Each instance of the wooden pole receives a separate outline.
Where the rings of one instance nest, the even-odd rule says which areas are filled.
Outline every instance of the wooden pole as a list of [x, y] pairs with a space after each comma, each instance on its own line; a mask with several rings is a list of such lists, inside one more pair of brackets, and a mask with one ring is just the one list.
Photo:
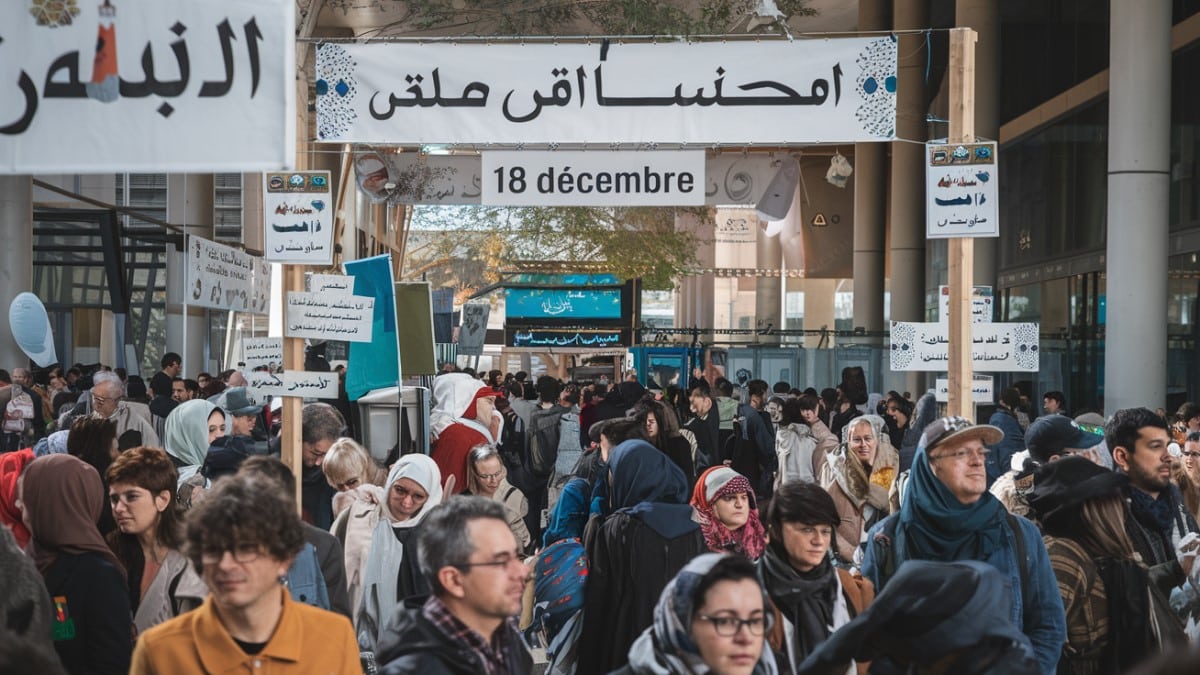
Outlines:
[[[974, 239], [966, 237], [949, 238], [948, 247], [948, 282], [950, 294], [950, 315], [948, 323], [949, 358], [948, 371], [949, 381], [948, 414], [974, 418], [974, 407], [972, 395], [973, 368], [972, 355], [972, 323], [971, 300], [973, 285]], [[949, 144], [974, 142], [975, 45], [978, 33], [969, 28], [955, 28], [950, 31], [949, 70]]]

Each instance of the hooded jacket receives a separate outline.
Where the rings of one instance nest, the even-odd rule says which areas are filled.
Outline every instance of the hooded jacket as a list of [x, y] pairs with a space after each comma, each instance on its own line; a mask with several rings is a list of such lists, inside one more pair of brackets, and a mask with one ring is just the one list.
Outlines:
[[[407, 599], [389, 623], [387, 633], [379, 645], [379, 663], [385, 664], [380, 671], [383, 675], [475, 675], [483, 670], [474, 653], [464, 651], [437, 626], [424, 616], [422, 610], [426, 597]], [[499, 629], [504, 632], [500, 640], [510, 675], [526, 675], [532, 671], [532, 659], [521, 642], [518, 634], [506, 624]]]
[[[843, 443], [833, 455], [827, 458], [826, 466], [829, 470], [829, 482], [823, 484], [832, 497], [841, 521], [837, 529], [837, 554], [840, 560], [848, 564], [854, 563], [855, 555], [867, 529], [891, 513], [889, 494], [897, 473], [899, 458], [897, 451], [891, 446], [883, 419], [876, 415], [863, 415], [845, 426], [843, 430]], [[865, 420], [869, 424], [876, 439], [876, 454], [868, 474], [863, 465], [850, 449], [851, 432]]]

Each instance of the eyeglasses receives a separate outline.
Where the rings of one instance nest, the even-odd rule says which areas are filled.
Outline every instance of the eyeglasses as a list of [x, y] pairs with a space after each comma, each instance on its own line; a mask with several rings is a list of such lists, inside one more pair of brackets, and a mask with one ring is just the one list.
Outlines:
[[514, 553], [504, 553], [498, 555], [492, 561], [478, 562], [469, 562], [454, 564], [453, 566], [465, 572], [474, 567], [488, 567], [505, 568], [516, 564], [524, 567], [524, 563], [518, 555]]
[[728, 637], [735, 637], [744, 625], [753, 636], [763, 636], [766, 624], [766, 616], [760, 616], [748, 619], [743, 619], [733, 616], [723, 616], [715, 617], [698, 614], [697, 618], [710, 622], [719, 636]]
[[988, 448], [971, 449], [969, 448], [962, 448], [953, 452], [948, 452], [932, 457], [931, 460], [950, 459], [960, 462], [972, 457], [978, 457], [985, 460], [990, 452]]
[[1196, 451], [1182, 451], [1182, 456], [1192, 458], [1200, 458], [1200, 452]]
[[114, 399], [96, 395], [92, 396], [93, 405], [99, 405], [103, 406], [112, 401]]
[[244, 544], [236, 544], [233, 548], [211, 549], [206, 549], [201, 552], [201, 562], [205, 565], [217, 565], [223, 558], [225, 553], [230, 552], [235, 562], [243, 564], [253, 562], [259, 558], [262, 553], [261, 547], [257, 544], [242, 543]]
[[479, 473], [478, 476], [480, 480], [489, 481], [498, 480], [504, 475], [504, 471], [502, 470], [497, 472], [488, 474]]

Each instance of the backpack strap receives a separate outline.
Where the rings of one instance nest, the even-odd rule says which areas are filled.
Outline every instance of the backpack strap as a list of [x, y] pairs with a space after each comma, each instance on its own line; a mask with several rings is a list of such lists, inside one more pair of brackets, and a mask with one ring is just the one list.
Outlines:
[[1029, 570], [1026, 563], [1027, 547], [1021, 526], [1014, 514], [1008, 513], [1006, 519], [1009, 527], [1013, 533], [1015, 550], [1020, 578], [1022, 606], [1022, 620], [1024, 624], [1028, 616], [1028, 610], [1030, 603], [1029, 586], [1030, 588]]

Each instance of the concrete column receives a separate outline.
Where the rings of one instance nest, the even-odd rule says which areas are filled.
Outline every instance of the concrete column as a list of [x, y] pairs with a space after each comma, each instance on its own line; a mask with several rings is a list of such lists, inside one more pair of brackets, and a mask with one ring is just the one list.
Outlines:
[[1107, 315], [1105, 358], [1105, 414], [1137, 405], [1152, 408], [1164, 405], [1166, 392], [1166, 317], [1168, 285], [1167, 270], [1169, 223], [1171, 56], [1170, 36], [1172, 8], [1171, 0], [1112, 0], [1110, 7], [1110, 49], [1108, 154]]
[[[835, 329], [835, 295], [840, 280], [834, 279], [803, 279], [804, 299], [804, 329], [809, 330], [818, 330], [822, 328], [826, 328], [831, 331]], [[804, 339], [804, 347], [811, 349], [818, 348], [822, 337], [818, 335], [806, 335]], [[836, 345], [836, 340], [831, 337], [825, 346], [832, 347]]]
[[[783, 301], [780, 280], [776, 277], [763, 276], [755, 279], [755, 320], [751, 326], [758, 329], [760, 321], [764, 328], [768, 323], [777, 328], [782, 328]], [[758, 228], [756, 247], [756, 267], [765, 270], [780, 270], [782, 257], [781, 233], [768, 238], [762, 228]]]
[[[32, 277], [33, 239], [32, 185], [30, 176], [0, 176], [0, 227], [3, 231], [4, 245], [0, 250], [0, 309], [7, 323], [8, 311], [13, 299], [22, 292], [31, 291]], [[0, 368], [9, 369], [28, 366], [29, 360], [13, 338], [11, 330], [0, 330]], [[71, 336], [58, 336], [58, 343], [70, 344]]]
[[[891, 238], [889, 254], [891, 277], [891, 319], [901, 321], [924, 321], [925, 269], [924, 201], [925, 197], [923, 145], [904, 141], [893, 142], [890, 182], [890, 212]], [[925, 74], [926, 60], [923, 34], [899, 36], [898, 90], [897, 95], [897, 136], [904, 139], [926, 141], [927, 129], [925, 119], [927, 111]], [[928, 21], [927, 0], [895, 0], [893, 11], [894, 29], [899, 30], [926, 28]]]
[[[676, 307], [676, 317], [675, 326], [683, 328], [712, 328], [714, 321], [714, 294], [715, 278], [712, 273], [685, 277], [681, 286]], [[675, 231], [689, 231], [699, 239], [696, 251], [695, 265], [699, 268], [711, 268], [715, 266], [715, 224], [711, 219], [702, 221], [699, 217], [689, 214], [675, 216]], [[709, 340], [703, 334], [700, 340]]]
[[[999, 0], [956, 0], [956, 26], [973, 28], [979, 35], [975, 48], [975, 133], [978, 138], [999, 139], [998, 103], [1000, 27]], [[997, 268], [998, 238], [977, 238], [974, 242], [974, 284], [994, 286], [997, 278]]]
[[[855, 145], [854, 170], [851, 179], [854, 191], [853, 326], [863, 328], [868, 331], [879, 331], [884, 329], [885, 267], [885, 248], [887, 220], [887, 180], [888, 172], [886, 146], [881, 143], [859, 143]], [[861, 31], [887, 30], [890, 26], [889, 3], [885, 0], [860, 0], [858, 7], [858, 26]]]
[[[208, 369], [205, 354], [209, 334], [205, 308], [189, 305], [186, 320], [183, 313], [183, 301], [185, 273], [183, 252], [168, 244], [167, 267], [167, 351], [179, 353], [183, 360], [183, 372], [189, 377]], [[189, 234], [211, 239], [213, 235], [213, 197], [214, 183], [212, 174], [173, 174], [168, 176], [168, 198], [167, 219], [171, 224], [186, 225]]]

